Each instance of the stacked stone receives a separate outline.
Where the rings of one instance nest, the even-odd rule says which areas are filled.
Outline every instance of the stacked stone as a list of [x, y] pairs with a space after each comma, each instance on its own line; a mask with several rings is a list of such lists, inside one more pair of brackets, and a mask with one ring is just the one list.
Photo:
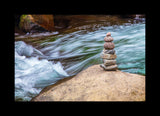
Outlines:
[[116, 56], [114, 48], [115, 47], [113, 42], [112, 44], [113, 38], [111, 36], [111, 34], [109, 31], [104, 39], [105, 43], [104, 42], [104, 47], [103, 51], [101, 55], [101, 57], [103, 60], [103, 64], [100, 64], [100, 65], [104, 70], [109, 71], [113, 71], [117, 70], [118, 65], [117, 67], [116, 62], [116, 60], [115, 60], [117, 56]]

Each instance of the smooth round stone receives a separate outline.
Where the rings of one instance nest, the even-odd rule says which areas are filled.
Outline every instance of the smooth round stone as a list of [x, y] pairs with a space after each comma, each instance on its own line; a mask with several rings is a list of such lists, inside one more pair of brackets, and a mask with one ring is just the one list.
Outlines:
[[103, 49], [103, 53], [108, 54], [115, 54], [115, 50], [113, 49], [109, 50]]
[[116, 60], [109, 60], [103, 59], [103, 63], [105, 66], [114, 65], [116, 64]]
[[104, 48], [107, 49], [114, 49], [115, 45], [114, 47], [114, 43], [110, 42], [105, 42], [104, 44]]
[[111, 33], [109, 32], [105, 35], [107, 36], [111, 36]]
[[114, 71], [118, 69], [118, 66], [117, 65], [105, 66], [104, 64], [100, 64], [100, 68], [101, 67], [106, 71]]
[[102, 59], [113, 60], [117, 58], [116, 54], [105, 54], [103, 53], [100, 55]]
[[105, 42], [112, 42], [113, 40], [113, 38], [109, 36], [108, 38], [107, 35], [104, 39]]

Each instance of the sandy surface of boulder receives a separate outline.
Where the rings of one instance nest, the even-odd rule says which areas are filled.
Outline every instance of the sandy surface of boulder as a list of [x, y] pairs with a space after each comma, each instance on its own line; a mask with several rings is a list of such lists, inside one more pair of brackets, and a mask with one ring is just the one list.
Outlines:
[[123, 72], [118, 70], [116, 71], [105, 71], [99, 66], [101, 65], [94, 65], [81, 72], [72, 78], [64, 82], [62, 82], [56, 85], [50, 86], [50, 88], [48, 89], [43, 90], [39, 95], [32, 99], [32, 101], [145, 101], [145, 76]]

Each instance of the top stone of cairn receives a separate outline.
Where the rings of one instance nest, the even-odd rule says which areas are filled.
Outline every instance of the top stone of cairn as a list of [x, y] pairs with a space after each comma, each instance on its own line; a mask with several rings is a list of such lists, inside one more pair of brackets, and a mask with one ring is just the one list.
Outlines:
[[111, 34], [112, 33], [108, 32], [105, 37], [104, 40], [106, 42], [112, 42], [113, 40], [112, 36], [111, 38]]
[[111, 33], [109, 32], [105, 35], [107, 36], [111, 36]]

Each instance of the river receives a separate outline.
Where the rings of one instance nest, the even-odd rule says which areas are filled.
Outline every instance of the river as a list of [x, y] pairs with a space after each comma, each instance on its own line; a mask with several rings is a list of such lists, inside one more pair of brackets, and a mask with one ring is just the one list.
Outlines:
[[95, 64], [101, 64], [102, 62], [100, 55], [103, 49], [104, 39], [107, 32], [111, 32], [111, 34], [114, 39], [115, 49], [117, 57], [117, 61], [118, 69], [125, 72], [134, 73], [142, 75], [145, 75], [145, 19], [143, 22], [135, 23], [125, 23], [122, 25], [117, 25], [107, 26], [103, 23], [99, 24], [94, 23], [89, 25], [85, 25], [78, 27], [74, 28], [74, 30], [65, 32], [60, 34], [57, 32], [52, 35], [48, 36], [38, 37], [35, 36], [30, 39], [30, 41], [26, 40], [23, 38], [19, 39], [19, 38], [15, 39], [15, 101], [29, 101], [35, 96], [45, 87], [51, 85], [55, 83], [59, 80], [65, 78], [75, 75], [86, 68]]

